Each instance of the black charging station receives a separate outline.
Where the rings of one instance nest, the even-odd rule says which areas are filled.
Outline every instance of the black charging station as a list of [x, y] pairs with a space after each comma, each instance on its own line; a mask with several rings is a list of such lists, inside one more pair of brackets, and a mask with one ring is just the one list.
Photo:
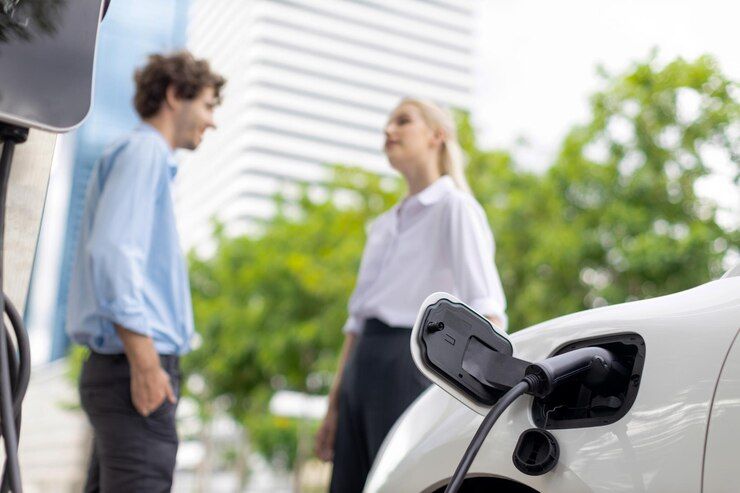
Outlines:
[[[48, 1], [44, 0], [0, 1], [0, 112], [0, 232], [0, 434], [4, 443], [5, 457], [0, 492], [22, 493], [22, 486], [18, 453], [22, 402], [30, 380], [30, 355], [29, 340], [20, 315], [3, 291], [3, 256], [6, 202], [15, 147], [27, 141], [30, 128], [53, 132], [65, 132], [81, 124], [91, 107], [95, 56], [99, 24], [107, 10], [110, 0]], [[6, 325], [3, 312], [10, 323]], [[27, 166], [35, 163], [21, 162]]]

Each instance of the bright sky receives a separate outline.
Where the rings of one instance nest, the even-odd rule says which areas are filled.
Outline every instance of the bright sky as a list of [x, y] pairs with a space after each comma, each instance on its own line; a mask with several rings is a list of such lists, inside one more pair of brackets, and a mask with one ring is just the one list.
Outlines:
[[[740, 80], [740, 36], [737, 23], [740, 18], [740, 0], [481, 0], [482, 6], [479, 26], [477, 108], [472, 115], [483, 147], [504, 146], [510, 149], [522, 136], [529, 144], [517, 147], [516, 153], [520, 163], [538, 170], [551, 161], [564, 134], [572, 124], [583, 120], [588, 116], [587, 96], [600, 86], [595, 66], [601, 64], [611, 72], [619, 72], [628, 67], [631, 61], [645, 59], [653, 47], [659, 48], [659, 60], [670, 60], [679, 55], [690, 60], [706, 52], [717, 58], [724, 73], [735, 80]], [[719, 197], [722, 205], [740, 212], [740, 193], [726, 178], [732, 171], [727, 163], [717, 163], [718, 176], [708, 180], [698, 188]]]

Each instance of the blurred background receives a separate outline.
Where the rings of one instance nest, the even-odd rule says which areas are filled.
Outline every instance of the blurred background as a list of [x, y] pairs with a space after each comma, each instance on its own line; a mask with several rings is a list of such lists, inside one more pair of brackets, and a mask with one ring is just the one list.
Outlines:
[[383, 126], [390, 111], [404, 95], [428, 98], [457, 109], [460, 138], [469, 158], [467, 173], [475, 195], [486, 211], [497, 241], [496, 259], [507, 296], [512, 332], [566, 313], [672, 293], [715, 279], [740, 259], [740, 59], [737, 55], [739, 4], [716, 0], [138, 0], [113, 0], [99, 36], [93, 110], [82, 128], [58, 138], [25, 314], [32, 343], [33, 375], [25, 407], [20, 459], [28, 491], [80, 492], [89, 453], [90, 432], [77, 401], [75, 373], [83, 354], [65, 337], [67, 287], [87, 179], [104, 147], [138, 124], [132, 106], [134, 70], [152, 53], [188, 48], [228, 78], [223, 104], [216, 112], [217, 127], [194, 153], [181, 152], [175, 200], [182, 243], [189, 257], [199, 347], [184, 360], [188, 383], [178, 412], [180, 439], [175, 492], [317, 492], [325, 490], [330, 468], [313, 458], [313, 434], [323, 414], [342, 338], [341, 329], [364, 242], [364, 226], [405, 193], [382, 154]]

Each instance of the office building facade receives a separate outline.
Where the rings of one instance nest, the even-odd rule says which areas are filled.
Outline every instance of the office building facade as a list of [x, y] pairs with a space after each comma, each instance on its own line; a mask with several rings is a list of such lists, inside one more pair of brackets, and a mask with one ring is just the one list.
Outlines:
[[215, 114], [219, 128], [209, 133], [197, 154], [184, 157], [177, 185], [176, 198], [181, 235], [186, 249], [209, 244], [215, 219], [225, 226], [227, 234], [250, 232], [250, 226], [274, 215], [274, 194], [289, 191], [300, 183], [319, 184], [330, 176], [330, 163], [354, 165], [382, 173], [390, 172], [382, 150], [384, 125], [389, 112], [403, 95], [427, 98], [454, 108], [470, 109], [473, 90], [474, 30], [477, 0], [230, 0], [192, 0], [187, 45], [196, 55], [208, 58], [215, 69], [228, 77], [223, 106]]

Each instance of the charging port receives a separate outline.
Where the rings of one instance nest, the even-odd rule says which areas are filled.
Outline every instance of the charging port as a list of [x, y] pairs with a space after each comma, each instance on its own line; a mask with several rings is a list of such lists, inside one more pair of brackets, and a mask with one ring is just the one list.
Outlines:
[[534, 423], [540, 428], [558, 429], [579, 428], [608, 425], [617, 421], [628, 412], [636, 397], [640, 384], [645, 355], [645, 342], [639, 335], [632, 333], [583, 340], [571, 343], [556, 351], [553, 356], [586, 347], [600, 347], [609, 351], [614, 356], [614, 369], [606, 380], [593, 384], [586, 379], [574, 379], [559, 386], [547, 397], [534, 399], [532, 413]]

